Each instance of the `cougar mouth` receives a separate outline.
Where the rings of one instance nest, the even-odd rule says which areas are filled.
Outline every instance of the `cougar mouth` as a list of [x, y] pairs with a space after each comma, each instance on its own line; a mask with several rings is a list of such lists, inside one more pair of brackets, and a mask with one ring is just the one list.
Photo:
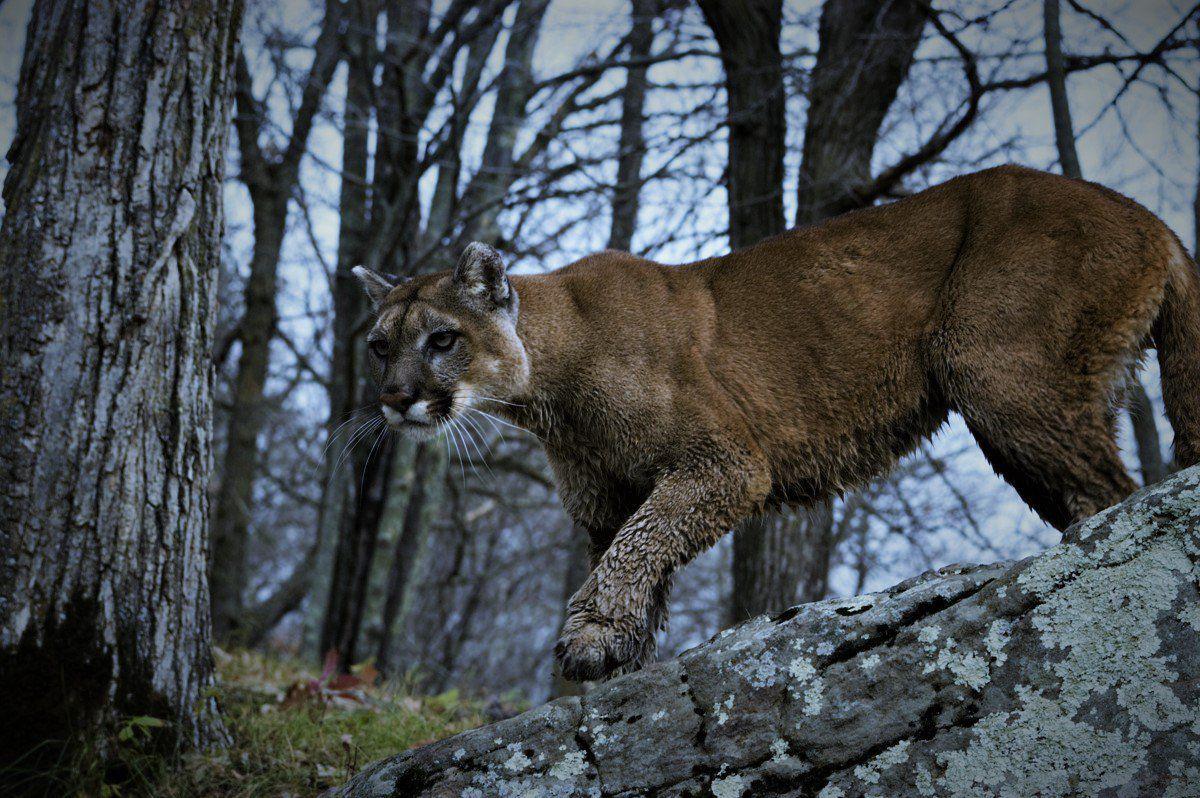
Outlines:
[[418, 439], [432, 438], [451, 420], [453, 413], [453, 401], [451, 396], [435, 399], [418, 401], [403, 412], [386, 405], [380, 407], [383, 416], [389, 427], [394, 431], [401, 432]]

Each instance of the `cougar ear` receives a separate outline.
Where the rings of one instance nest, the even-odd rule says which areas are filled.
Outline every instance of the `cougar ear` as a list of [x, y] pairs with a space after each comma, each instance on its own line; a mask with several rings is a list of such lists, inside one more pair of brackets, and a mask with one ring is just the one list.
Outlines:
[[515, 296], [509, 282], [501, 255], [492, 247], [480, 242], [472, 242], [465, 248], [453, 274], [453, 280], [470, 297], [477, 298], [486, 304], [488, 309], [509, 308]]
[[386, 297], [395, 286], [395, 283], [389, 281], [385, 276], [359, 265], [352, 269], [353, 274], [360, 280], [374, 308], [378, 309]]

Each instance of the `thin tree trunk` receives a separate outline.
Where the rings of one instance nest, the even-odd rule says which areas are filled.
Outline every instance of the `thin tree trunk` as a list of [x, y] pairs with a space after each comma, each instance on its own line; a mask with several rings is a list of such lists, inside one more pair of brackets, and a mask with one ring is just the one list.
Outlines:
[[497, 82], [496, 99], [482, 156], [482, 165], [463, 193], [461, 205], [469, 215], [464, 226], [463, 239], [497, 243], [500, 237], [498, 219], [501, 208], [500, 201], [518, 176], [514, 150], [518, 134], [525, 119], [526, 107], [533, 91], [534, 79], [532, 60], [549, 0], [519, 0], [511, 35], [505, 49], [504, 69]]
[[[279, 160], [269, 161], [260, 148], [261, 112], [251, 92], [251, 78], [243, 60], [238, 73], [238, 121], [236, 127], [242, 161], [241, 179], [247, 185], [253, 207], [254, 243], [249, 276], [244, 291], [244, 311], [238, 326], [241, 347], [231, 405], [215, 510], [213, 514], [211, 588], [214, 635], [220, 640], [245, 638], [240, 632], [247, 567], [246, 557], [253, 492], [259, 461], [258, 439], [265, 420], [264, 394], [277, 318], [276, 300], [278, 267], [286, 226], [289, 201], [294, 189], [312, 125], [341, 54], [341, 2], [330, 2], [314, 51], [314, 60], [292, 126], [292, 135]], [[254, 608], [254, 613], [261, 622], [261, 608]], [[301, 583], [289, 582], [293, 590]]]
[[243, 594], [246, 582], [248, 531], [253, 487], [259, 460], [258, 439], [264, 420], [264, 392], [269, 362], [269, 350], [276, 323], [276, 276], [286, 217], [287, 197], [253, 192], [255, 240], [249, 275], [244, 292], [244, 310], [239, 329], [241, 347], [230, 410], [225, 448], [212, 526], [212, 566], [210, 580], [214, 637], [225, 641], [235, 635], [243, 610]]
[[1059, 0], [1044, 0], [1043, 11], [1045, 54], [1047, 65], [1047, 82], [1049, 90], [1056, 144], [1061, 168], [1064, 175], [1077, 179], [1082, 179], [1082, 172], [1078, 158], [1069, 101], [1065, 79], [1065, 64], [1063, 55]]
[[[607, 246], [611, 249], [629, 251], [637, 225], [641, 185], [640, 175], [645, 152], [643, 125], [645, 99], [648, 87], [646, 66], [634, 66], [627, 70], [625, 89], [622, 98], [622, 109], [618, 147], [616, 185], [614, 189], [610, 234]], [[629, 39], [629, 60], [635, 63], [650, 56], [654, 38], [653, 29], [657, 0], [632, 0], [632, 24]]]
[[427, 492], [427, 483], [436, 460], [436, 453], [430, 445], [423, 443], [417, 446], [413, 457], [412, 470], [409, 492], [401, 527], [397, 537], [391, 565], [388, 576], [376, 658], [376, 667], [386, 675], [390, 664], [393, 629], [411, 576], [415, 560], [420, 550], [425, 528], [424, 520]]
[[166, 721], [160, 745], [193, 749], [225, 739], [209, 690], [212, 680], [207, 573], [207, 487], [211, 466], [211, 356], [215, 293], [222, 228], [222, 186], [234, 47], [242, 8], [236, 3], [78, 2], [43, 0], [32, 13], [18, 93], [17, 129], [4, 196], [6, 207], [0, 237], [0, 465], [0, 679], [11, 697], [0, 732], [0, 771], [37, 745], [30, 769], [103, 740], [118, 718], [146, 714]]
[[[1050, 96], [1052, 117], [1060, 165], [1064, 175], [1076, 179], [1083, 179], [1075, 138], [1066, 83], [1065, 61], [1063, 56], [1059, 0], [1045, 0], [1043, 10], [1045, 53], [1047, 65], [1046, 78]], [[1137, 455], [1144, 484], [1148, 485], [1162, 480], [1169, 473], [1162, 452], [1153, 406], [1145, 389], [1136, 375], [1132, 373], [1128, 389], [1130, 402], [1128, 411], [1134, 436]]]
[[[338, 625], [348, 617], [347, 606], [353, 551], [352, 541], [344, 537], [342, 531], [353, 527], [353, 468], [332, 469], [341, 460], [344, 447], [353, 443], [354, 433], [362, 422], [353, 418], [358, 409], [362, 352], [358, 332], [367, 314], [361, 287], [351, 271], [362, 260], [369, 222], [368, 151], [373, 92], [374, 44], [367, 31], [374, 31], [378, 8], [373, 0], [357, 0], [352, 9], [353, 30], [360, 35], [347, 35], [347, 95], [343, 137], [342, 178], [339, 201], [340, 228], [333, 291], [332, 351], [329, 382], [329, 416], [325, 425], [329, 444], [322, 475], [324, 487], [320, 515], [321, 537], [333, 546], [329, 583], [326, 591], [317, 653], [323, 654], [335, 645], [335, 639], [345, 637]], [[345, 423], [350, 432], [341, 429]]]

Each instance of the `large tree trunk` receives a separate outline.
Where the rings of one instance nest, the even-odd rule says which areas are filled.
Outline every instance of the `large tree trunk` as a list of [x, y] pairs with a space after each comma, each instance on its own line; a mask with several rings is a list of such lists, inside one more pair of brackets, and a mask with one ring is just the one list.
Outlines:
[[168, 722], [161, 744], [190, 749], [224, 737], [208, 688], [212, 677], [207, 578], [207, 488], [211, 465], [211, 339], [222, 225], [222, 186], [234, 47], [241, 9], [239, 3], [80, 2], [45, 0], [32, 13], [18, 95], [18, 130], [4, 191], [7, 210], [0, 233], [0, 524], [0, 678], [9, 697], [0, 736], [0, 770], [36, 745], [44, 763], [74, 744], [95, 744], [118, 718], [146, 714]]
[[375, 763], [334, 794], [346, 798], [436, 798], [461, 795], [630, 796], [758, 798], [1037, 796], [1051, 797], [1194, 795], [1200, 776], [1194, 751], [1200, 744], [1200, 643], [1195, 574], [1200, 566], [1200, 467], [1191, 468], [1068, 531], [1068, 541], [1025, 561], [987, 566], [949, 566], [875, 594], [805, 605], [750, 621], [675, 659], [601, 685], [584, 697], [565, 698], [502, 721]]
[[785, 144], [783, 62], [780, 46], [782, 0], [700, 0], [699, 4], [719, 46], [724, 69], [728, 111], [728, 167], [726, 177], [729, 211], [729, 239], [731, 249], [740, 249], [783, 231], [785, 227], [783, 204], [783, 160]]
[[[1060, 18], [1060, 5], [1058, 0], [1044, 0], [1043, 11], [1045, 54], [1047, 65], [1046, 77], [1051, 103], [1051, 111], [1060, 166], [1064, 175], [1076, 179], [1083, 179], [1076, 143], [1066, 83], [1065, 61], [1062, 49], [1062, 36]], [[1167, 467], [1163, 457], [1153, 406], [1145, 389], [1136, 375], [1131, 375], [1128, 388], [1129, 412], [1143, 484], [1152, 484], [1166, 477]]]
[[829, 0], [823, 6], [819, 26], [819, 49], [810, 84], [809, 102], [798, 182], [797, 225], [814, 223], [862, 205], [854, 190], [870, 183], [872, 158], [884, 120], [910, 68], [927, 16], [925, 4], [911, 0]]

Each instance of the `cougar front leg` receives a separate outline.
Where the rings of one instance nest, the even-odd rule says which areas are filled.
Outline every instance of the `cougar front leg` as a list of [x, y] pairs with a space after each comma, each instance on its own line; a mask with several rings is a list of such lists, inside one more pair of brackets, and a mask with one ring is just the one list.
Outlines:
[[621, 528], [567, 608], [569, 613], [555, 651], [565, 677], [576, 681], [596, 679], [638, 667], [655, 652], [653, 635], [665, 617], [670, 575], [714, 542], [737, 521], [758, 508], [770, 487], [765, 469], [748, 456], [719, 453], [689, 465], [679, 467], [661, 476], [648, 498]]

